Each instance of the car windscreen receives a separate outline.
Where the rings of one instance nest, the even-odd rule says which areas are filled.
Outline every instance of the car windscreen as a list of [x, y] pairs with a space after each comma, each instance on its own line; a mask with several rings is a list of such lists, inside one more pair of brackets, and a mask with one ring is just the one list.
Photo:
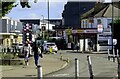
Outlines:
[[23, 46], [23, 44], [19, 44], [19, 46]]
[[49, 46], [54, 46], [56, 44], [46, 44]]

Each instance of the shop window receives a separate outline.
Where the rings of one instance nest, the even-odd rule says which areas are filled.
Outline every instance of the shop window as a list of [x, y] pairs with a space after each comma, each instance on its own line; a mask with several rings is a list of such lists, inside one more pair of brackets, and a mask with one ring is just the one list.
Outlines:
[[88, 28], [87, 23], [87, 19], [85, 22], [85, 27]]
[[84, 20], [83, 22], [83, 25], [82, 25], [84, 29]]
[[2, 40], [2, 45], [3, 43], [3, 38]]
[[102, 23], [101, 19], [98, 19], [97, 22], [98, 24], [102, 24]]
[[8, 38], [7, 40], [7, 46], [9, 43]]

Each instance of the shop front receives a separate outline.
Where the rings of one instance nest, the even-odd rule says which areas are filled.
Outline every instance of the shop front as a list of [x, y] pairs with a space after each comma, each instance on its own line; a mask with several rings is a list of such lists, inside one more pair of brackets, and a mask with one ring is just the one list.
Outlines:
[[73, 30], [72, 32], [73, 38], [75, 40], [73, 40], [76, 45], [79, 41], [80, 45], [79, 43], [80, 47], [79, 45], [80, 48], [80, 51], [92, 51], [90, 50], [95, 51], [97, 50], [97, 29], [81, 29], [79, 30], [78, 28], [77, 30]]

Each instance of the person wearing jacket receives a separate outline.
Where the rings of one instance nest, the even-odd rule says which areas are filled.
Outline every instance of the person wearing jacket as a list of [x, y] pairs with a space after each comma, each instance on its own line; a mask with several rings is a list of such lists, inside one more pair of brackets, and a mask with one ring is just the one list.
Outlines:
[[34, 54], [34, 59], [36, 67], [39, 65], [40, 56], [42, 58], [43, 57], [41, 51], [40, 47], [38, 47], [37, 43], [35, 42], [37, 41], [33, 42], [33, 49], [32, 47]]

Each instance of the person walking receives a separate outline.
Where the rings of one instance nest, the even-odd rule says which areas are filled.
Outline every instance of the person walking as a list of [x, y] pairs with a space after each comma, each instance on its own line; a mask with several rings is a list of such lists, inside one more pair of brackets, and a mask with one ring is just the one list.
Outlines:
[[74, 42], [73, 41], [71, 44], [71, 48], [74, 52], [75, 46]]
[[29, 54], [29, 49], [28, 44], [25, 44], [24, 47], [24, 54], [25, 66], [28, 66]]
[[80, 48], [79, 46], [80, 46], [79, 42], [78, 41], [76, 45], [77, 51], [77, 53]]
[[37, 41], [33, 42], [33, 46], [34, 58], [35, 63], [36, 67], [39, 65], [40, 56], [42, 58], [43, 57], [41, 51], [40, 46], [39, 48], [37, 44], [36, 43], [36, 42]]

